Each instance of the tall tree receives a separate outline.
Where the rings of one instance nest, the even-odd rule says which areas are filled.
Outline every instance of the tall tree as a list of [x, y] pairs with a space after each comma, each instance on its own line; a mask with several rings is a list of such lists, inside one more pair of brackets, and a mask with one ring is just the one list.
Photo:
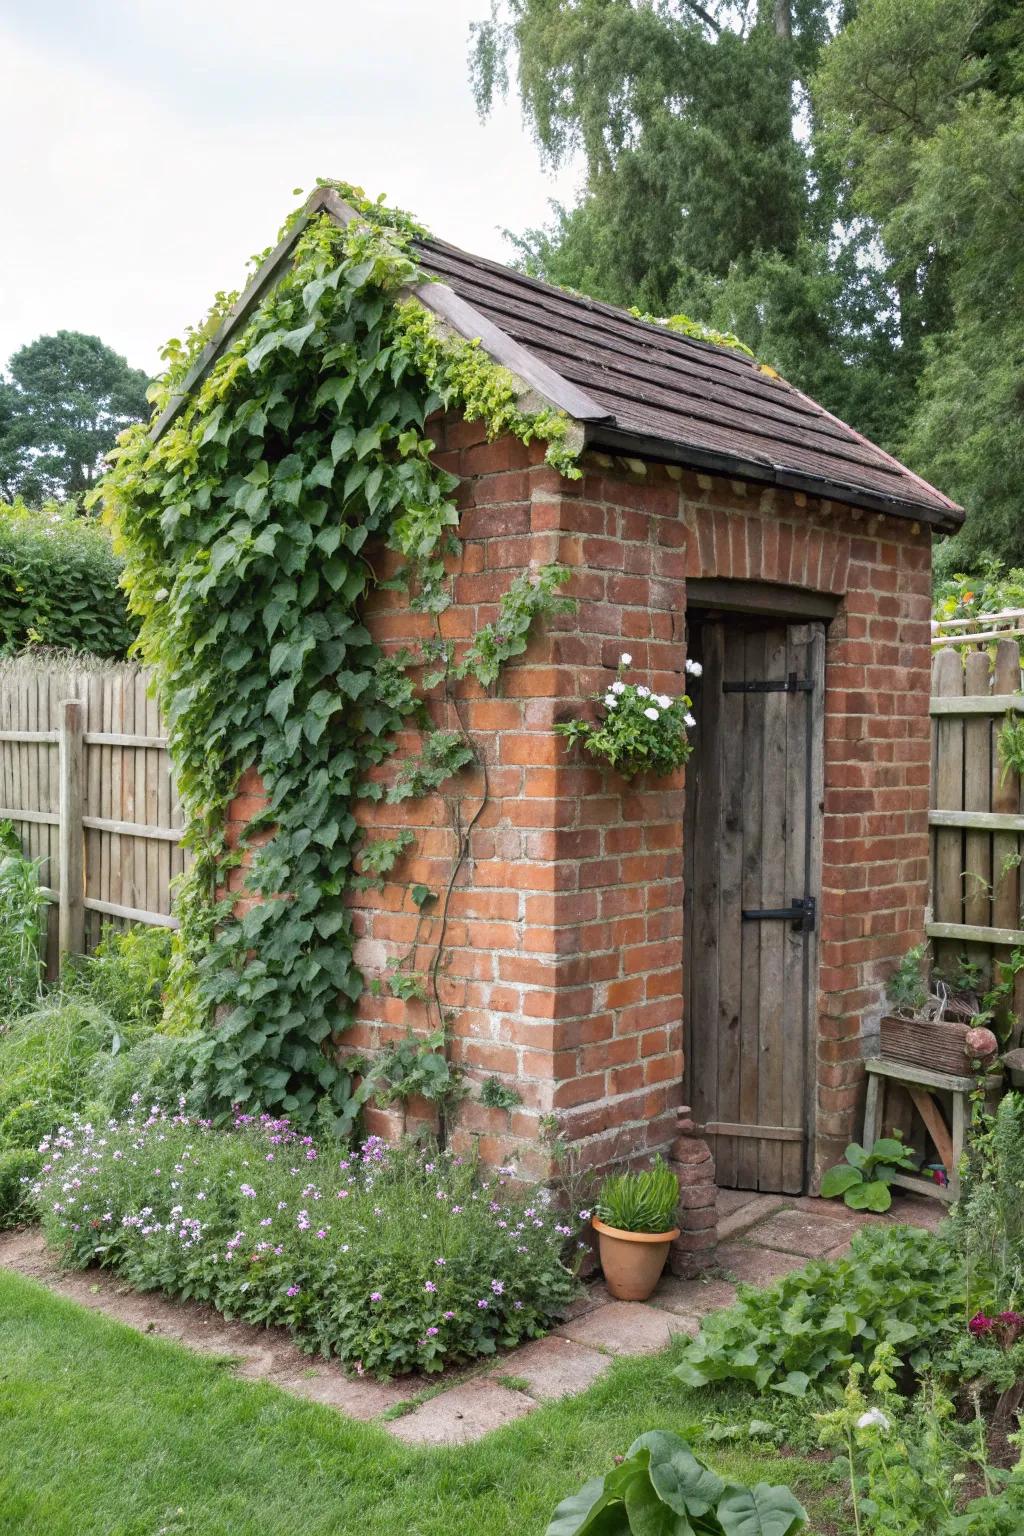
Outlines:
[[0, 380], [0, 489], [9, 500], [18, 494], [30, 502], [52, 497], [62, 499], [87, 490], [101, 470], [103, 457], [114, 445], [117, 435], [127, 426], [148, 416], [146, 374], [129, 366], [126, 360], [96, 337], [73, 331], [60, 331], [21, 348], [9, 359], [7, 380]]

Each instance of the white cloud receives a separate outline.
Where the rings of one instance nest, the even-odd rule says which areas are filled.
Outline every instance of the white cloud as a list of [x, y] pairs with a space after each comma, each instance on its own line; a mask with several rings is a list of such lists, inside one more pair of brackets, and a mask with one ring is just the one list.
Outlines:
[[217, 288], [236, 286], [249, 255], [271, 243], [298, 187], [311, 190], [318, 174], [343, 177], [414, 211], [437, 235], [486, 255], [508, 258], [499, 228], [519, 229], [546, 219], [548, 197], [572, 198], [576, 176], [546, 177], [514, 103], [499, 108], [485, 126], [478, 122], [467, 79], [468, 22], [486, 12], [487, 0], [370, 0], [369, 4], [315, 0], [180, 0], [172, 7], [107, 0], [18, 11], [0, 30], [5, 121], [20, 128], [20, 148], [0, 165], [0, 205], [9, 212], [0, 268], [0, 361], [33, 337], [65, 327], [96, 333], [139, 366], [155, 370], [160, 342], [202, 316]]

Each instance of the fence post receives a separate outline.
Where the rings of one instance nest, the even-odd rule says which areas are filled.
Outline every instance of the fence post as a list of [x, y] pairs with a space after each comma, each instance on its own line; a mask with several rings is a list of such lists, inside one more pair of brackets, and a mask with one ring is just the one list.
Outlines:
[[84, 744], [84, 709], [81, 700], [69, 699], [62, 702], [62, 715], [59, 727], [59, 943], [60, 965], [64, 966], [67, 956], [82, 953], [84, 949]]

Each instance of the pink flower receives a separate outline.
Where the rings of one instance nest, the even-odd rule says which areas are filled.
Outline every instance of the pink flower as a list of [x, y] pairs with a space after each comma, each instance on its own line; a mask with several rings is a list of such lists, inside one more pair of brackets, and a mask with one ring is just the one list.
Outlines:
[[286, 1294], [290, 1299], [300, 1294], [300, 1288], [296, 1286], [289, 1286], [286, 1291]]
[[433, 1282], [428, 1280], [424, 1285], [424, 1290], [431, 1293], [436, 1292], [437, 1287]]
[[376, 1303], [382, 1301], [382, 1293], [375, 1291], [370, 1294], [369, 1301]]

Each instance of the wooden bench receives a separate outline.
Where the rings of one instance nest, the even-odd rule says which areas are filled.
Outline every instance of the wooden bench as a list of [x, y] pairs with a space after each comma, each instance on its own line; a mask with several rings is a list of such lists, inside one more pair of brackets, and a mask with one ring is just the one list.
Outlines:
[[[963, 1151], [970, 1095], [978, 1086], [971, 1076], [959, 1076], [905, 1063], [898, 1063], [871, 1057], [865, 1063], [868, 1079], [864, 1128], [864, 1144], [869, 1150], [880, 1134], [885, 1083], [889, 1079], [905, 1088], [925, 1125], [946, 1171], [948, 1182], [945, 1187], [928, 1179], [902, 1173], [895, 1175], [891, 1182], [900, 1187], [952, 1203], [959, 1198], [960, 1186], [959, 1166]], [[952, 1097], [952, 1133], [947, 1129], [941, 1108], [934, 1096], [937, 1092], [949, 1092]]]

